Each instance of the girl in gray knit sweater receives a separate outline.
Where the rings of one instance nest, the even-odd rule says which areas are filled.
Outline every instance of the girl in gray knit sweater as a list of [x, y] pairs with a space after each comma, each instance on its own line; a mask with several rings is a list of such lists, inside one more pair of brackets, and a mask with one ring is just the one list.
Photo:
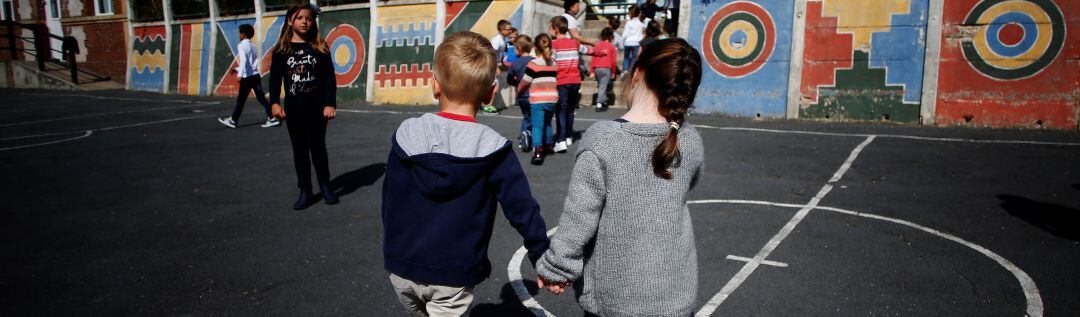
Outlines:
[[700, 134], [683, 120], [693, 102], [701, 77], [701, 60], [699, 52], [682, 39], [666, 39], [655, 43], [642, 53], [632, 70], [628, 88], [624, 90], [630, 109], [620, 120], [596, 123], [587, 130], [578, 152], [564, 208], [557, 231], [548, 250], [536, 264], [539, 286], [558, 295], [575, 280], [582, 279], [577, 299], [585, 311], [602, 316], [690, 316], [696, 308], [697, 271], [696, 252], [691, 222], [686, 202], [688, 193], [702, 173], [704, 153]]

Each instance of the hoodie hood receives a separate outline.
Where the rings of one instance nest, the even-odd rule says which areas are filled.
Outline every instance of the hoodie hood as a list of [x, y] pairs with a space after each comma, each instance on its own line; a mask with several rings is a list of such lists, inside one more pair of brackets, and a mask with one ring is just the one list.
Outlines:
[[488, 127], [477, 123], [453, 120], [430, 114], [426, 114], [420, 117], [408, 119], [402, 123], [393, 138], [393, 155], [397, 156], [418, 190], [425, 196], [433, 200], [447, 200], [456, 197], [489, 174], [505, 156], [512, 151], [512, 146], [507, 139]]

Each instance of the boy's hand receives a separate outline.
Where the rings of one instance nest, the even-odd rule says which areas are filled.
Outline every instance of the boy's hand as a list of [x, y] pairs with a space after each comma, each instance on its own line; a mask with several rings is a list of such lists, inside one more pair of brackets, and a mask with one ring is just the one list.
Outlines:
[[282, 106], [276, 103], [271, 106], [271, 108], [272, 116], [279, 119], [285, 119], [286, 115], [284, 110]]
[[565, 282], [557, 283], [548, 281], [541, 276], [537, 275], [538, 288], [546, 288], [550, 292], [556, 295], [560, 295], [565, 289], [569, 282]]
[[323, 110], [323, 115], [325, 119], [330, 120], [335, 118], [336, 116], [336, 108], [329, 106], [325, 106]]

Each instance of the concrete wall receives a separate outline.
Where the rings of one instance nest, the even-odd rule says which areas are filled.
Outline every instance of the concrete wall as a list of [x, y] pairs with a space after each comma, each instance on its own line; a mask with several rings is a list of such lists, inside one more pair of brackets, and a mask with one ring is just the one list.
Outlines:
[[831, 120], [876, 120], [951, 125], [1047, 127], [1076, 130], [1080, 109], [1080, 2], [1072, 0], [769, 0], [755, 1], [699, 0], [692, 3], [688, 40], [700, 50], [706, 62], [704, 80], [695, 105], [699, 111], [745, 116], [761, 116]]
[[41, 89], [64, 90], [79, 90], [75, 86], [63, 80], [38, 71], [36, 63], [21, 62], [17, 61], [11, 63], [14, 80], [11, 84], [13, 88]]

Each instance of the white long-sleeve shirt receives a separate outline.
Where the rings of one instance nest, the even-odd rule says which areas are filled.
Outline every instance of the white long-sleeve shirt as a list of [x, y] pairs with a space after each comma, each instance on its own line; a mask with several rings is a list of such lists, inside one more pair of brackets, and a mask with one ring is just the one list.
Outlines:
[[644, 32], [648, 22], [652, 20], [646, 19], [642, 21], [636, 18], [630, 18], [627, 22], [624, 28], [623, 36], [624, 46], [632, 47], [640, 45], [640, 41], [644, 38]]
[[259, 75], [257, 65], [258, 57], [254, 46], [249, 39], [245, 39], [237, 45], [237, 53], [236, 57], [238, 61], [238, 66], [236, 70], [238, 78], [245, 78], [257, 75]]

